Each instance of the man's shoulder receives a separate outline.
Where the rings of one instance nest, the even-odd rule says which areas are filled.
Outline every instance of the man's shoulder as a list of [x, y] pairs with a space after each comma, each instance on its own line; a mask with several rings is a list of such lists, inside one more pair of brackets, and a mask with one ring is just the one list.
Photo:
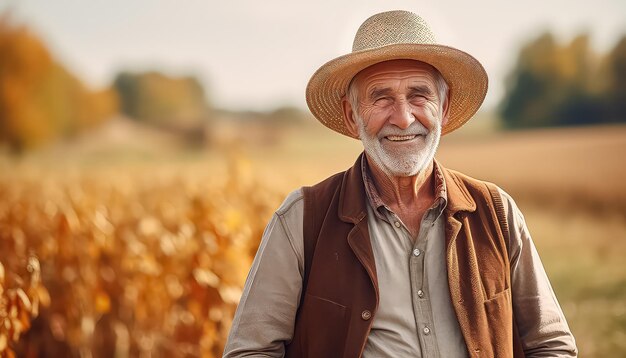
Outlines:
[[291, 212], [296, 211], [303, 206], [303, 191], [301, 187], [289, 193], [276, 211], [276, 215], [282, 216], [286, 215]]
[[468, 184], [473, 186], [477, 186], [492, 185], [496, 185], [490, 181], [479, 179], [474, 177], [456, 170], [443, 167], [442, 168], [443, 171], [448, 173], [449, 176], [456, 180], [462, 181], [464, 184]]
[[[504, 213], [509, 222], [519, 221], [519, 217], [523, 217], [521, 211], [512, 197], [512, 196], [501, 187], [493, 182], [487, 180], [479, 179], [453, 169], [444, 168], [443, 170], [447, 171], [454, 180], [457, 180], [462, 182], [466, 188], [485, 188], [489, 185], [496, 189], [504, 208]], [[486, 194], [486, 191], [482, 192]]]
[[310, 186], [302, 187], [303, 197], [304, 195], [305, 200], [309, 200], [313, 199], [313, 201], [319, 204], [326, 202], [330, 202], [335, 195], [340, 189], [344, 180], [346, 170], [335, 174], [317, 183]]
[[307, 192], [317, 196], [330, 189], [336, 189], [341, 184], [345, 171], [335, 174], [317, 183], [310, 186], [303, 186], [289, 193], [276, 211], [276, 215], [282, 216], [295, 211], [301, 211], [304, 204], [305, 192]]
[[490, 186], [493, 188], [497, 189], [498, 192], [506, 194], [507, 198], [503, 198], [504, 200], [511, 197], [501, 188], [496, 184], [490, 181], [476, 178], [467, 174], [461, 172], [453, 169], [443, 168], [442, 166], [442, 170], [446, 172], [448, 178], [452, 178], [456, 183], [457, 185], [461, 184], [464, 188], [469, 189], [478, 189], [486, 193], [485, 190]]
[[303, 187], [303, 189], [315, 191], [320, 191], [329, 188], [338, 187], [336, 186], [340, 185], [346, 172], [347, 171], [342, 171], [330, 176], [323, 180], [317, 183], [307, 187]]

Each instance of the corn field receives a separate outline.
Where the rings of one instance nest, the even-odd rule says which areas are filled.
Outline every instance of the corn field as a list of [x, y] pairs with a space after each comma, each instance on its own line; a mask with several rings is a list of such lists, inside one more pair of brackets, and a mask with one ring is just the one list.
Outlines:
[[186, 176], [176, 172], [141, 169], [131, 171], [107, 169], [94, 172], [42, 177], [39, 172], [0, 176], [0, 351], [3, 356], [79, 356], [83, 357], [174, 356], [220, 356], [246, 275], [266, 222], [283, 196], [237, 175], [235, 167], [227, 176], [207, 171]]

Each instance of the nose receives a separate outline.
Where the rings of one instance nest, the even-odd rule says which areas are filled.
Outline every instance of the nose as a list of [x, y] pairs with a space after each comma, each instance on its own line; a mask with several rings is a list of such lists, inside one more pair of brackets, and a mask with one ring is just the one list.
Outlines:
[[411, 106], [406, 101], [402, 100], [396, 102], [394, 106], [393, 111], [390, 116], [389, 123], [394, 125], [402, 129], [407, 129], [416, 119], [413, 113]]

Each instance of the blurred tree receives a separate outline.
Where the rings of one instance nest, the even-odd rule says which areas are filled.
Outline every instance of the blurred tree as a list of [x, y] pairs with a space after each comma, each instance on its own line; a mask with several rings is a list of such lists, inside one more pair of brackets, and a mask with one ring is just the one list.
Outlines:
[[[614, 97], [624, 92], [623, 81], [619, 79], [620, 67], [626, 55], [618, 53], [626, 51], [626, 43], [621, 50], [618, 45], [609, 57], [614, 60], [604, 61], [590, 50], [588, 34], [581, 34], [564, 46], [558, 45], [550, 33], [545, 33], [521, 49], [517, 63], [507, 80], [507, 90], [500, 108], [505, 127], [511, 128], [530, 127], [575, 125], [610, 122], [608, 102], [614, 103], [624, 103], [623, 96], [619, 98]], [[600, 63], [606, 63], [605, 70], [601, 68]], [[620, 111], [614, 108], [613, 112]]]
[[608, 71], [609, 75], [608, 78], [607, 105], [609, 112], [609, 119], [612, 121], [626, 122], [626, 36], [623, 36], [607, 57]]
[[502, 116], [507, 127], [537, 126], [551, 118], [552, 114], [548, 104], [554, 101], [555, 92], [551, 91], [550, 87], [555, 85], [558, 81], [557, 47], [552, 34], [546, 33], [522, 48], [515, 68], [508, 79], [508, 88], [502, 108]]
[[13, 153], [20, 153], [25, 150], [39, 146], [54, 139], [71, 135], [82, 129], [103, 121], [117, 111], [117, 99], [115, 93], [109, 90], [98, 92], [90, 92], [77, 79], [54, 60], [41, 41], [24, 26], [17, 26], [11, 22], [9, 16], [0, 14], [0, 144], [5, 143]]
[[581, 34], [573, 39], [569, 45], [563, 47], [559, 52], [560, 57], [559, 61], [562, 75], [561, 87], [554, 89], [561, 93], [559, 100], [553, 103], [553, 124], [561, 126], [566, 125], [578, 125], [605, 122], [605, 111], [598, 93], [593, 92], [594, 85], [598, 80], [598, 62], [590, 48], [588, 34]]
[[162, 125], [178, 125], [187, 127], [200, 124], [206, 121], [209, 115], [209, 108], [203, 87], [195, 77], [170, 77], [157, 72], [148, 72], [136, 73], [122, 72], [116, 78], [113, 85], [119, 94], [123, 112], [133, 118], [150, 123]]

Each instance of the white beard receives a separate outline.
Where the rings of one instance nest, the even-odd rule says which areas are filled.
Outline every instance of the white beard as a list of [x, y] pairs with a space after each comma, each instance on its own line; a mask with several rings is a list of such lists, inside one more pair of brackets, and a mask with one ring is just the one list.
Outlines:
[[[406, 130], [402, 130], [392, 125], [387, 125], [381, 129], [377, 135], [369, 136], [366, 132], [364, 123], [362, 119], [357, 117], [358, 128], [361, 140], [368, 158], [372, 160], [379, 169], [389, 176], [400, 177], [414, 176], [428, 167], [434, 158], [441, 136], [441, 124], [437, 124], [434, 130], [430, 131], [417, 120], [410, 125]], [[390, 135], [414, 135], [416, 134], [420, 136], [416, 140], [422, 140], [421, 148], [417, 148], [409, 150], [402, 150], [394, 148], [385, 147], [382, 142], [386, 140], [384, 137]]]

